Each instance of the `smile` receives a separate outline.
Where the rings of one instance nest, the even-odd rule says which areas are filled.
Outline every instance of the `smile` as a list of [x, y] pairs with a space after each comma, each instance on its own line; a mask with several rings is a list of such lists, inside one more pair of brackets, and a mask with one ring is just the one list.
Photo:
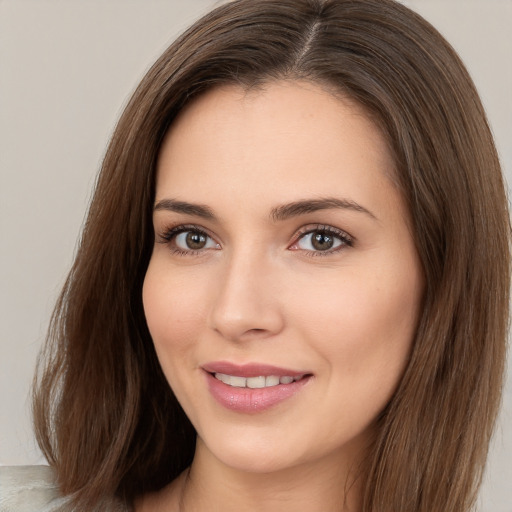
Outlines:
[[227, 385], [232, 387], [258, 389], [278, 386], [281, 384], [290, 384], [295, 381], [302, 379], [305, 375], [294, 376], [296, 377], [288, 376], [282, 376], [280, 377], [275, 375], [265, 376], [246, 377], [240, 376], [230, 375], [222, 373], [214, 373], [215, 378]]
[[313, 378], [313, 374], [303, 370], [287, 368], [288, 369], [262, 363], [236, 364], [225, 361], [219, 361], [206, 364], [202, 366], [208, 389], [214, 400], [224, 408], [237, 413], [248, 414], [254, 414], [261, 413], [280, 404], [287, 402], [302, 391]]

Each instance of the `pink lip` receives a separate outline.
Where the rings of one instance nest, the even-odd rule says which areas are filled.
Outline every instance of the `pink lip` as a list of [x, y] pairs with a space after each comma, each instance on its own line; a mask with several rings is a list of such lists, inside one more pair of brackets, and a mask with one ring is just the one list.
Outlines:
[[[257, 364], [237, 365], [226, 362], [214, 362], [203, 366], [209, 390], [215, 400], [224, 407], [230, 410], [242, 413], [251, 414], [262, 412], [281, 403], [301, 391], [305, 385], [312, 379], [310, 374], [263, 364]], [[294, 377], [306, 375], [304, 377], [289, 384], [280, 384], [276, 386], [255, 389], [232, 387], [215, 378], [214, 373], [221, 373], [243, 377], [268, 376], [289, 376]]]
[[271, 376], [279, 376], [277, 377], [288, 376], [295, 377], [304, 375], [310, 372], [293, 370], [260, 363], [252, 363], [240, 365], [224, 361], [206, 363], [202, 368], [209, 373], [221, 373], [229, 375], [244, 377]]

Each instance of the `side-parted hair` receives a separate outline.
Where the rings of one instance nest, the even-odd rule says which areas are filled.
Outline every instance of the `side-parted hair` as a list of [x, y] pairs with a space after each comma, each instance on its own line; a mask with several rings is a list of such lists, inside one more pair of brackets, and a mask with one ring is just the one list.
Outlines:
[[422, 311], [407, 368], [393, 398], [378, 417], [376, 438], [365, 460], [362, 509], [366, 512], [467, 512], [475, 502], [497, 413], [503, 382], [508, 316], [510, 273], [510, 223], [504, 184], [493, 140], [481, 102], [470, 77], [454, 50], [431, 25], [407, 8], [392, 0], [237, 0], [220, 6], [197, 22], [163, 53], [141, 82], [117, 124], [102, 167], [74, 263], [53, 315], [34, 390], [34, 415], [37, 440], [56, 474], [63, 493], [73, 495], [78, 510], [97, 510], [103, 498], [115, 496], [129, 503], [136, 495], [163, 487], [192, 463], [196, 433], [170, 389], [157, 359], [143, 313], [142, 285], [154, 243], [152, 221], [156, 163], [162, 139], [182, 107], [205, 91], [227, 83], [251, 88], [277, 80], [303, 80], [318, 84], [359, 103], [385, 135], [395, 163], [395, 180], [409, 208], [413, 234], [423, 269], [426, 285]]

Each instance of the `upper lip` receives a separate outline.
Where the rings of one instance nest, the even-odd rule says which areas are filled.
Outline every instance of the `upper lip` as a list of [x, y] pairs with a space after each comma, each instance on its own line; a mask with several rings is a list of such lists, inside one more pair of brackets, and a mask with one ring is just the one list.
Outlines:
[[296, 377], [308, 374], [309, 372], [293, 370], [262, 363], [237, 364], [226, 361], [219, 361], [215, 362], [211, 362], [203, 365], [202, 368], [209, 373], [220, 373], [235, 376], [245, 377], [247, 378], [261, 376], [276, 376], [281, 377], [285, 376]]

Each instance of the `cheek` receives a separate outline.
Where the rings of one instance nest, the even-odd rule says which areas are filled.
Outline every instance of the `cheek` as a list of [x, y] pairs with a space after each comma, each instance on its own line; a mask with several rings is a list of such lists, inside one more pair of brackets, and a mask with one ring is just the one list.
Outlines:
[[157, 261], [151, 260], [146, 274], [143, 287], [143, 302], [146, 321], [155, 346], [156, 351], [165, 372], [175, 359], [174, 356], [185, 352], [193, 340], [198, 338], [198, 334], [204, 323], [205, 313], [201, 307], [205, 302], [203, 288], [191, 285], [193, 278], [180, 278], [180, 274], [165, 268]]
[[323, 282], [318, 280], [314, 288], [309, 287], [306, 293], [289, 297], [287, 302], [296, 304], [296, 318], [302, 319], [302, 323], [307, 325], [312, 336], [318, 340], [321, 345], [323, 339], [330, 350], [343, 349], [349, 341], [355, 351], [363, 349], [369, 344], [378, 345], [378, 341], [389, 344], [396, 342], [406, 342], [412, 338], [416, 326], [421, 295], [421, 281], [414, 275], [408, 274], [409, 280], [399, 274], [387, 271], [385, 277], [376, 272], [372, 275], [367, 272], [355, 270], [341, 273], [342, 277], [336, 281], [330, 277]]
[[[348, 411], [368, 406], [377, 414], [390, 399], [405, 369], [415, 333], [422, 293], [422, 279], [415, 266], [410, 273], [387, 267], [385, 273], [361, 271], [355, 268], [350, 272], [344, 272], [342, 281], [322, 283], [309, 293], [299, 309], [296, 318], [305, 318], [302, 324], [309, 334], [309, 339], [323, 359], [326, 372], [330, 377], [332, 394], [338, 393], [342, 400], [347, 400]], [[340, 394], [339, 389], [351, 391]]]

